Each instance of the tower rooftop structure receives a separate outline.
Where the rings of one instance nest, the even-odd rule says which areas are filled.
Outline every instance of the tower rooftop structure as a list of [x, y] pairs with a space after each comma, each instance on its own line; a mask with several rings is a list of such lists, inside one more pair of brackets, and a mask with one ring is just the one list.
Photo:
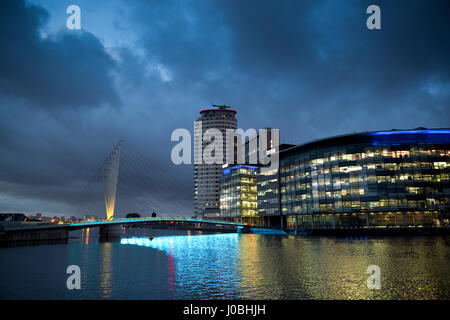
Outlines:
[[[213, 111], [225, 111], [234, 112], [236, 115], [237, 113], [238, 112], [234, 109], [232, 109], [233, 107], [225, 105], [211, 105], [211, 107], [209, 107], [200, 111], [200, 114], [204, 113], [202, 112]], [[210, 108], [213, 107], [215, 108]]]

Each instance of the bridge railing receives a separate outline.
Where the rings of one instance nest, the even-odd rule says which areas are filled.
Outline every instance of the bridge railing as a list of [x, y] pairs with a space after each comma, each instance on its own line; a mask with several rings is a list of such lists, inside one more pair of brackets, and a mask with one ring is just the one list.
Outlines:
[[94, 224], [99, 223], [117, 222], [116, 223], [123, 221], [123, 222], [134, 221], [148, 221], [153, 220], [168, 221], [172, 220], [177, 221], [182, 221], [204, 223], [230, 224], [231, 225], [240, 225], [240, 223], [231, 222], [222, 220], [204, 219], [195, 219], [186, 217], [176, 216], [169, 216], [163, 217], [147, 217], [125, 218], [118, 218], [110, 220], [106, 219], [100, 219], [92, 221], [87, 221], [73, 222], [69, 224], [76, 225], [94, 223]]

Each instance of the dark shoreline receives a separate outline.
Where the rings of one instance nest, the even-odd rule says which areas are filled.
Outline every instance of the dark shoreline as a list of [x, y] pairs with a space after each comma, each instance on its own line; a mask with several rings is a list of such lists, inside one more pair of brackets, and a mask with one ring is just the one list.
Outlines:
[[393, 228], [367, 228], [327, 229], [319, 229], [297, 230], [286, 230], [288, 234], [300, 235], [323, 236], [382, 236], [435, 236], [450, 235], [450, 228], [447, 227], [445, 228], [398, 228], [391, 227]]

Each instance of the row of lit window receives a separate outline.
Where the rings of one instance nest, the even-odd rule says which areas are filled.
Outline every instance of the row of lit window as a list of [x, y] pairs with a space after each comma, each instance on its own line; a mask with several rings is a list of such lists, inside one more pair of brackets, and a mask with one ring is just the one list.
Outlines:
[[307, 175], [316, 173], [318, 174], [339, 173], [348, 173], [357, 171], [368, 170], [398, 170], [411, 168], [422, 169], [444, 169], [450, 167], [450, 161], [441, 161], [427, 162], [421, 161], [423, 162], [415, 162], [393, 163], [382, 163], [384, 162], [349, 166], [337, 166], [335, 165], [329, 168], [326, 168], [301, 164], [300, 163], [287, 166], [280, 170], [283, 174], [286, 173], [299, 172], [303, 173]]
[[279, 202], [279, 201], [278, 197], [274, 198], [264, 199], [259, 200], [258, 198], [258, 205], [264, 205], [268, 204], [272, 205], [280, 203]]
[[279, 214], [279, 208], [277, 207], [273, 208], [258, 208], [258, 213], [261, 214]]
[[351, 183], [368, 183], [372, 182], [383, 183], [387, 182], [391, 183], [412, 181], [421, 182], [419, 181], [432, 182], [437, 182], [448, 181], [450, 178], [450, 174], [443, 173], [434, 175], [426, 174], [420, 174], [410, 175], [406, 174], [400, 175], [378, 176], [374, 175], [346, 177], [336, 177], [332, 179], [328, 178], [320, 178], [312, 179], [311, 181], [302, 183], [300, 182], [295, 183], [295, 181], [301, 180], [301, 178], [295, 178], [285, 177], [281, 179], [282, 185], [288, 188], [308, 189], [315, 186], [327, 186], [332, 185], [337, 187]]
[[[344, 192], [320, 192], [313, 194], [308, 193], [304, 194], [294, 195], [296, 194], [287, 194], [282, 196], [282, 201], [298, 201], [298, 202], [307, 200], [316, 201], [316, 202], [320, 200], [325, 199], [329, 200], [329, 202], [335, 202], [343, 197], [350, 196], [356, 196], [364, 194], [364, 190], [360, 189], [358, 190], [341, 190]], [[444, 201], [450, 197], [450, 194], [444, 194], [434, 195], [429, 193], [425, 195], [429, 199], [433, 199], [435, 198]], [[392, 198], [394, 196], [398, 199], [402, 199], [406, 204], [407, 199], [401, 197], [404, 197], [408, 194], [400, 192], [393, 193], [389, 193]], [[368, 194], [368, 196], [385, 197], [387, 193], [383, 192], [378, 194], [374, 192]], [[410, 193], [414, 194], [418, 195], [418, 193]]]
[[257, 183], [257, 178], [249, 177], [244, 177], [239, 175], [235, 176], [231, 175], [230, 177], [226, 176], [223, 176], [221, 182], [223, 184], [244, 183], [248, 184], [252, 184], [256, 185]]
[[325, 156], [320, 158], [310, 159], [310, 154], [301, 154], [290, 158], [294, 160], [297, 159], [304, 162], [302, 164], [316, 165], [323, 164], [327, 162], [340, 161], [362, 160], [363, 159], [378, 157], [403, 158], [408, 158], [412, 156], [422, 156], [420, 155], [432, 156], [432, 155], [441, 157], [446, 156], [450, 156], [450, 150], [446, 150], [426, 149], [411, 147], [410, 150], [406, 150], [390, 151], [386, 149], [371, 149], [367, 148], [365, 152], [359, 153], [353, 153], [349, 154], [342, 152], [344, 153], [325, 154]]
[[440, 224], [438, 212], [432, 211], [430, 212], [386, 212], [354, 213], [322, 214], [306, 215], [288, 215], [286, 218], [288, 228], [305, 227], [325, 227], [348, 226], [376, 226], [380, 227], [393, 226], [401, 226], [418, 227], [426, 225], [430, 225], [439, 226]]
[[[316, 172], [297, 172], [281, 177], [280, 180], [282, 182], [293, 180], [308, 179], [328, 179], [332, 178], [336, 180], [337, 179], [361, 179], [366, 177], [370, 177], [381, 176], [380, 174], [376, 175], [373, 173], [364, 173], [356, 175], [332, 175], [328, 173], [326, 174], [319, 174]], [[433, 173], [413, 172], [392, 172], [387, 176], [396, 177], [394, 176], [403, 177], [399, 180], [412, 180], [407, 177], [418, 177], [419, 180], [421, 176], [434, 176], [438, 177], [442, 174], [442, 177], [448, 177], [449, 173], [442, 171]]]
[[296, 203], [282, 202], [282, 211], [290, 211], [295, 212], [308, 211], [318, 211], [322, 212], [346, 209], [357, 209], [370, 210], [388, 208], [418, 208], [420, 209], [433, 208], [437, 206], [444, 206], [449, 204], [449, 201], [447, 197], [446, 201], [438, 201], [434, 199], [427, 199], [426, 201], [420, 200], [392, 199], [386, 199], [378, 201], [365, 202], [355, 201], [337, 201], [334, 203], [320, 204], [316, 202], [308, 202]]
[[258, 186], [261, 187], [265, 187], [267, 185], [271, 184], [276, 183], [278, 182], [278, 178], [273, 178], [273, 179], [261, 181], [258, 181]]
[[257, 186], [253, 185], [236, 185], [232, 186], [221, 186], [220, 193], [233, 193], [248, 192], [257, 193]]
[[270, 194], [278, 194], [278, 189], [259, 189], [258, 192], [258, 197], [263, 197], [267, 194], [269, 193]]
[[220, 216], [236, 216], [234, 217], [240, 216], [244, 217], [253, 216], [257, 216], [258, 214], [258, 210], [255, 208], [244, 208], [234, 209], [222, 208], [222, 206], [221, 205], [220, 212]]

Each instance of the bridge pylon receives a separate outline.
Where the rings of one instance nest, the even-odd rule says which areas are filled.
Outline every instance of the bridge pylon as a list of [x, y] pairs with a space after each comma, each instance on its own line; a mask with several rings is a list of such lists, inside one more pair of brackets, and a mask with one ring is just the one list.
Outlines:
[[106, 161], [105, 165], [103, 169], [102, 180], [103, 184], [106, 212], [107, 220], [112, 220], [114, 217], [114, 213], [116, 196], [118, 179], [120, 159], [120, 152], [122, 141], [121, 139], [115, 146], [113, 150], [108, 157]]

